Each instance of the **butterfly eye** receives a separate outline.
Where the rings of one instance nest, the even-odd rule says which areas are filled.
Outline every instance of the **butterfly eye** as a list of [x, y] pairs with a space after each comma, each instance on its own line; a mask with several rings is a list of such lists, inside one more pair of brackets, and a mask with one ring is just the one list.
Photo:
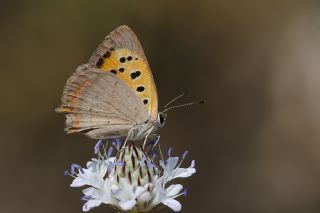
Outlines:
[[163, 124], [165, 120], [162, 114], [159, 115], [160, 120], [160, 124]]
[[158, 117], [157, 121], [160, 128], [162, 128], [164, 126], [165, 122], [166, 118], [165, 120], [165, 115], [164, 114], [160, 112], [158, 115]]

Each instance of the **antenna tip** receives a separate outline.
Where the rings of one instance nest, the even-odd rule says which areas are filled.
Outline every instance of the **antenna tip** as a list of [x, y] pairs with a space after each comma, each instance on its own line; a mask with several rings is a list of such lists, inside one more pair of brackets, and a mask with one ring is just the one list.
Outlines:
[[183, 96], [189, 95], [188, 94], [188, 92], [186, 90], [183, 94]]
[[207, 103], [207, 101], [205, 100], [203, 100], [198, 103], [202, 104]]

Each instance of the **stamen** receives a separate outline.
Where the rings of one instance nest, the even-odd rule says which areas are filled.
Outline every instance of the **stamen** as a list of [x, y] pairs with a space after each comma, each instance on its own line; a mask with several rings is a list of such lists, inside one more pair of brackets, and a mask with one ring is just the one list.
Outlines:
[[78, 176], [70, 174], [68, 170], [65, 170], [64, 173], [64, 175], [68, 175], [74, 178], [78, 178], [76, 177]]
[[124, 166], [125, 164], [125, 162], [116, 162], [115, 165], [120, 166]]
[[139, 166], [144, 166], [145, 165], [145, 161], [146, 157], [144, 156], [143, 156], [139, 163], [141, 165]]
[[149, 141], [146, 145], [147, 147], [155, 144], [157, 142], [153, 140], [151, 141]]
[[100, 150], [100, 146], [103, 144], [103, 140], [98, 140], [98, 141], [94, 147], [94, 154], [98, 154], [99, 150]]
[[[162, 152], [160, 142], [156, 144], [158, 144], [158, 145], [161, 158], [161, 159], [164, 163], [164, 158]], [[159, 137], [160, 139], [160, 136]]]
[[85, 195], [80, 198], [82, 201], [88, 201], [92, 199], [92, 197], [90, 196]]
[[195, 160], [192, 160], [190, 167], [190, 168], [194, 168], [195, 166]]
[[123, 142], [118, 138], [116, 139], [117, 149], [120, 150], [123, 144]]
[[187, 189], [185, 188], [183, 192], [182, 192], [185, 197], [187, 197], [188, 193]]
[[137, 158], [138, 160], [139, 158], [138, 152], [135, 146], [133, 146], [133, 150]]
[[148, 168], [153, 168], [157, 166], [153, 163], [149, 162], [147, 165]]
[[116, 147], [117, 150], [121, 150], [120, 149], [123, 143], [119, 138], [113, 138], [114, 142], [113, 140], [112, 144], [115, 148]]
[[105, 156], [107, 159], [106, 154], [106, 150], [108, 146], [109, 142], [108, 140], [106, 143], [107, 144], [103, 144], [102, 142], [103, 154], [103, 156], [99, 151], [99, 159], [105, 159]]
[[187, 155], [188, 153], [188, 151], [185, 151], [182, 156], [182, 158], [180, 162], [177, 167], [180, 167], [183, 161]]
[[188, 193], [186, 188], [185, 190], [184, 188], [184, 191], [170, 198], [174, 199], [182, 195], [186, 197]]
[[152, 157], [151, 157], [153, 161], [154, 161], [157, 156], [156, 152], [155, 151], [152, 155]]
[[182, 160], [183, 159], [188, 155], [188, 151], [185, 151], [182, 156]]
[[71, 167], [71, 175], [74, 175], [75, 173], [75, 169], [79, 169], [77, 170], [83, 174], [84, 172], [81, 166], [77, 164], [72, 164]]
[[112, 146], [108, 149], [107, 156], [108, 158], [111, 157], [113, 151], [113, 147]]
[[170, 159], [171, 155], [173, 148], [171, 146], [168, 150], [168, 156]]

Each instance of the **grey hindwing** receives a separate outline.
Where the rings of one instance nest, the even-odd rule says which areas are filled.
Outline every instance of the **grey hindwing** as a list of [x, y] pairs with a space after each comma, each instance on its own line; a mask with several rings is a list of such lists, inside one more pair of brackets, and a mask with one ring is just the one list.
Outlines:
[[[112, 73], [91, 67], [86, 64], [78, 67], [76, 71], [68, 80], [63, 93], [61, 107], [56, 110], [59, 112], [63, 112], [67, 113], [66, 118], [66, 131], [70, 133], [75, 132], [83, 132], [90, 138], [98, 139], [116, 137], [123, 137], [127, 135], [130, 129], [131, 129], [137, 124], [144, 123], [148, 118], [148, 114], [147, 109], [137, 95], [120, 79], [119, 79]], [[69, 111], [64, 111], [64, 109], [69, 109]]]

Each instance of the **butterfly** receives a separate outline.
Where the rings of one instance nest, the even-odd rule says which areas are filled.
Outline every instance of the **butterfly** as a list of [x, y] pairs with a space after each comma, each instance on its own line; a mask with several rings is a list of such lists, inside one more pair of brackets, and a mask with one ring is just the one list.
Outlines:
[[88, 63], [79, 66], [66, 83], [61, 100], [62, 103], [60, 107], [56, 109], [56, 112], [66, 114], [66, 125], [65, 129], [67, 133], [83, 133], [90, 138], [97, 139], [122, 138], [133, 141], [145, 139], [144, 145], [149, 135], [157, 135], [158, 129], [164, 126], [166, 118], [166, 112], [171, 109], [196, 103], [203, 103], [203, 101], [167, 107], [172, 103], [186, 94], [179, 95], [167, 104], [166, 104], [161, 112], [158, 111], [158, 100], [157, 91], [151, 70], [140, 43], [134, 32], [127, 26], [120, 26], [109, 34], [102, 42], [91, 56]]
[[119, 138], [124, 137], [133, 141], [140, 140], [151, 134], [155, 133], [159, 128], [164, 126], [166, 117], [165, 113], [158, 112], [158, 101], [157, 92], [153, 76], [141, 45], [135, 33], [127, 26], [120, 26], [109, 34], [98, 47], [86, 64], [80, 65], [66, 83], [61, 100], [62, 103], [60, 107], [56, 109], [56, 112], [66, 114], [66, 125], [65, 129], [67, 133], [83, 133], [90, 138], [97, 139]]

